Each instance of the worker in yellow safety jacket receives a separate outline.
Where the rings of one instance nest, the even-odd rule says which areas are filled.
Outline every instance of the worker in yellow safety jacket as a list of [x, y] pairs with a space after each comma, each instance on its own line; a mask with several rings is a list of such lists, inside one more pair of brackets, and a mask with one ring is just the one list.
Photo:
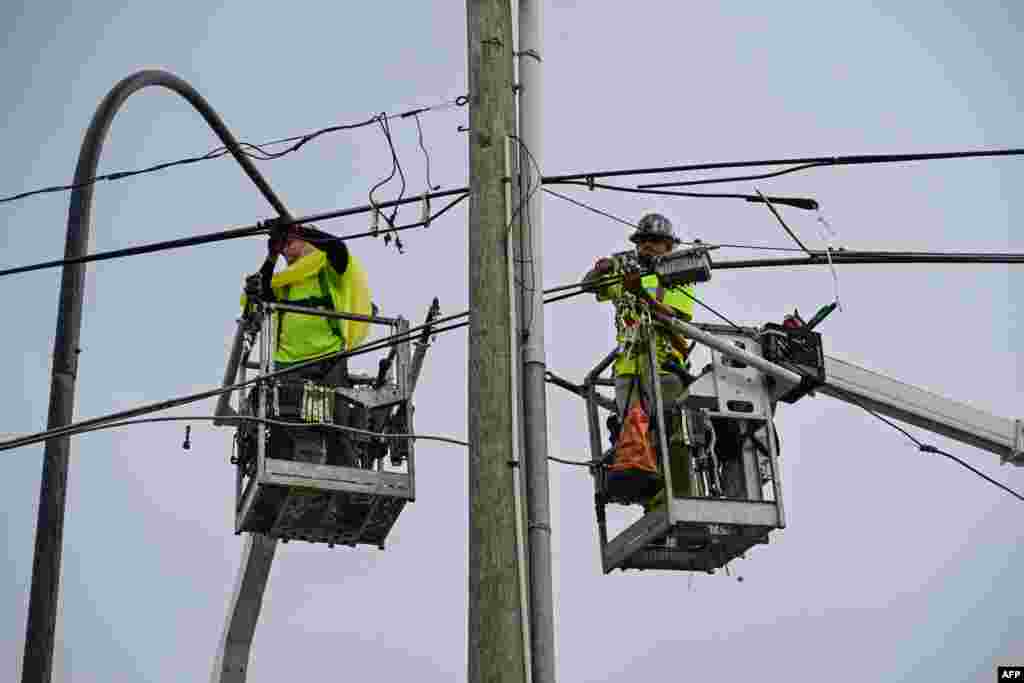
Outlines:
[[[602, 286], [596, 283], [588, 288], [596, 293], [597, 300], [616, 302], [627, 292], [633, 293], [642, 304], [665, 315], [691, 321], [693, 309], [692, 285], [662, 287], [654, 274], [644, 275], [632, 274]], [[619, 354], [614, 363], [616, 405], [620, 424], [630, 407], [643, 400], [648, 412], [654, 401], [648, 379], [650, 375], [646, 340], [630, 344], [629, 331], [617, 320], [617, 338]], [[655, 333], [657, 369], [666, 413], [672, 402], [685, 397], [687, 389], [679, 375], [667, 369], [672, 363], [681, 368], [685, 366], [685, 340], [655, 325]], [[669, 253], [680, 241], [675, 235], [671, 222], [661, 213], [648, 212], [641, 217], [636, 230], [629, 238], [636, 246], [636, 254], [641, 265], [645, 265], [654, 257]], [[672, 480], [675, 497], [692, 495], [688, 452], [683, 443], [683, 425], [678, 413], [666, 416]], [[600, 258], [583, 279], [593, 280], [614, 275], [617, 266], [611, 258]], [[645, 504], [645, 508], [658, 504], [662, 498], [660, 492], [656, 499]]]
[[[342, 240], [311, 226], [293, 226], [272, 235], [268, 243], [268, 256], [259, 273], [249, 278], [258, 278], [258, 288], [266, 299], [277, 302], [369, 316], [373, 313], [366, 273]], [[348, 320], [290, 312], [276, 311], [276, 337], [273, 341], [273, 357], [275, 369], [280, 369], [326, 356], [325, 362], [296, 371], [292, 378], [312, 379], [336, 386], [348, 385], [347, 359], [329, 358], [334, 354], [359, 345], [368, 335], [368, 322]], [[284, 270], [273, 273], [278, 254], [283, 256], [288, 265]]]

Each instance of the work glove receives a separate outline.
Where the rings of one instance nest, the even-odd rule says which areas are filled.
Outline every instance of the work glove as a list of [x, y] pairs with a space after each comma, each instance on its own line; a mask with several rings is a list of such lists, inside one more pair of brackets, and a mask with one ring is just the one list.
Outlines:
[[262, 287], [262, 278], [260, 273], [255, 273], [245, 277], [244, 286], [244, 292], [248, 298], [258, 298], [260, 295]]
[[643, 298], [647, 298], [648, 292], [642, 287], [642, 277], [640, 273], [627, 273], [623, 280], [623, 286], [625, 290]]

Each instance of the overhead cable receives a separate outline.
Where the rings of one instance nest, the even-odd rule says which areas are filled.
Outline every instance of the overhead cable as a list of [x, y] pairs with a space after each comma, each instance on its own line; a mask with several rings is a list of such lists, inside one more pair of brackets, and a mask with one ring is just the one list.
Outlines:
[[[351, 130], [371, 125], [383, 118], [387, 120], [417, 116], [422, 113], [447, 109], [457, 106], [464, 106], [469, 100], [463, 96], [430, 106], [426, 106], [395, 114], [379, 114], [360, 122], [327, 126], [308, 133], [258, 143], [240, 142], [241, 151], [250, 158], [262, 161], [276, 160], [286, 155], [297, 151], [310, 142], [321, 136], [338, 131]], [[87, 181], [75, 184], [57, 185], [20, 193], [0, 198], [0, 204], [42, 194], [68, 191], [106, 181], [120, 180], [126, 178], [158, 171], [173, 167], [187, 165], [221, 157], [229, 154], [229, 150], [222, 145], [203, 154], [157, 164], [139, 169], [113, 172], [96, 176]], [[293, 143], [283, 150], [274, 152], [266, 148], [287, 143]]]
[[232, 416], [218, 416], [192, 415], [190, 416], [166, 416], [131, 419], [108, 422], [79, 429], [64, 436], [75, 436], [81, 434], [115, 428], [141, 424], [181, 421], [213, 421], [252, 422], [296, 428], [316, 428], [353, 433], [385, 439], [428, 440], [468, 446], [467, 442], [449, 437], [433, 435], [406, 433], [381, 433], [348, 426], [329, 423], [314, 423], [292, 422], [246, 415]]
[[939, 454], [947, 457], [984, 480], [992, 484], [1020, 500], [1024, 503], [1024, 496], [998, 481], [983, 473], [961, 459], [932, 445], [924, 443], [908, 431], [867, 406], [851, 393], [830, 384], [829, 390], [842, 394], [845, 398], [878, 419], [907, 437], [921, 452]]
[[[60, 259], [0, 270], [0, 277], [32, 271], [81, 263], [93, 262], [145, 254], [215, 242], [259, 235], [269, 233], [272, 226], [277, 227], [299, 225], [340, 216], [329, 214], [317, 214], [316, 218], [300, 217], [290, 221], [275, 219], [274, 221], [260, 222], [254, 225], [185, 238], [176, 239], [86, 255], [68, 259]], [[443, 215], [466, 198], [469, 194], [463, 193], [423, 221], [394, 227], [395, 232], [428, 225]], [[334, 239], [343, 241], [375, 235], [372, 231], [364, 232], [338, 236]], [[460, 191], [433, 192], [434, 197], [452, 196]], [[401, 200], [405, 203], [418, 201], [423, 198]], [[349, 215], [346, 209], [336, 214]], [[324, 240], [311, 239], [310, 241], [319, 243]], [[388, 206], [393, 202], [385, 202]]]
[[[585, 187], [589, 189], [600, 189], [637, 194], [665, 196], [676, 196], [696, 198], [723, 198], [742, 199], [748, 202], [757, 203], [765, 202], [765, 198], [755, 195], [736, 193], [717, 193], [685, 192], [622, 186], [596, 182], [590, 179], [586, 181], [561, 181], [552, 184], [558, 184]], [[771, 196], [768, 199], [777, 204], [782, 204], [805, 210], [817, 210], [819, 206], [818, 202], [812, 198]]]
[[[208, 390], [144, 405], [135, 408], [77, 422], [22, 437], [0, 441], [0, 451], [7, 450], [69, 435], [81, 429], [109, 422], [132, 418], [185, 405], [232, 392], [259, 382], [287, 375], [327, 360], [347, 358], [389, 347], [394, 344], [413, 340], [416, 333], [429, 324], [425, 324], [410, 328], [404, 332], [360, 345], [350, 350], [328, 355], [225, 387]], [[444, 317], [430, 323], [432, 335], [468, 326], [468, 321], [437, 327], [437, 323], [456, 320], [468, 316], [467, 312]]]
[[[704, 170], [807, 164], [818, 166], [857, 165], [939, 160], [1024, 155], [1024, 148], [999, 149], [933, 153], [905, 154], [851, 155], [744, 161], [715, 162], [680, 165], [613, 170], [567, 174], [543, 178], [545, 184], [555, 184], [573, 181], [587, 181], [591, 179], [638, 175], [647, 175]], [[645, 188], [673, 186], [673, 182], [661, 184], [646, 184]]]

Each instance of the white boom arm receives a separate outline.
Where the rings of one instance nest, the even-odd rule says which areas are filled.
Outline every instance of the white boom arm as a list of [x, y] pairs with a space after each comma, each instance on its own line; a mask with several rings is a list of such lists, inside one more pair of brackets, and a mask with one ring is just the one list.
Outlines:
[[999, 417], [835, 358], [825, 356], [825, 384], [817, 390], [844, 402], [861, 405], [879, 413], [903, 422], [1000, 455], [1001, 462], [1024, 466], [1024, 421]]
[[[825, 382], [818, 390], [839, 400], [864, 407], [908, 424], [928, 430], [999, 455], [1002, 462], [1024, 467], [1024, 421], [999, 417], [835, 358], [824, 356]], [[799, 382], [799, 376], [792, 371], [736, 348], [694, 325], [656, 313], [655, 318], [685, 335], [739, 361], [749, 363], [789, 387]]]

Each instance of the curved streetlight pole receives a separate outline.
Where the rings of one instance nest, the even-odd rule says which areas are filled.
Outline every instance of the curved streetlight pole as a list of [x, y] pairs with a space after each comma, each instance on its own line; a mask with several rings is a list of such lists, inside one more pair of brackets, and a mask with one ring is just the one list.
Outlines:
[[[54, 637], [59, 591], [60, 570], [70, 444], [68, 436], [48, 440], [45, 445], [22, 676], [23, 683], [47, 683], [51, 680]], [[291, 221], [291, 215], [250, 160], [243, 153], [237, 141], [205, 99], [187, 83], [172, 74], [157, 70], [143, 70], [126, 77], [110, 91], [97, 108], [83, 141], [74, 177], [75, 188], [70, 199], [65, 258], [76, 258], [85, 255], [89, 238], [93, 185], [86, 182], [95, 177], [102, 146], [113, 119], [126, 99], [136, 91], [149, 86], [164, 87], [182, 96], [199, 112], [278, 214]], [[80, 263], [63, 267], [54, 346], [48, 429], [69, 424], [73, 417], [83, 303], [85, 265]]]

